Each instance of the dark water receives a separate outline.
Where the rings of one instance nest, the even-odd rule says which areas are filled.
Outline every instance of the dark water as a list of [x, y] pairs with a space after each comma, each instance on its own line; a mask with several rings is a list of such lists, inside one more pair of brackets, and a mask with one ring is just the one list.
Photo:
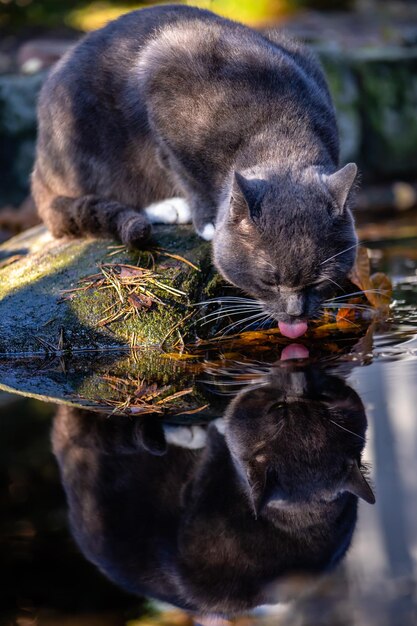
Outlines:
[[[390, 274], [396, 288], [391, 320], [380, 326], [360, 349], [320, 360], [237, 366], [238, 380], [225, 372], [210, 378], [214, 414], [219, 417], [210, 424], [196, 418], [194, 426], [164, 425], [155, 418], [106, 418], [4, 394], [1, 398], [0, 479], [2, 588], [0, 623], [22, 626], [52, 624], [110, 624], [114, 625], [217, 623], [304, 625], [411, 625], [416, 623], [417, 511], [417, 240], [376, 242], [371, 245], [374, 267]], [[364, 469], [368, 485], [349, 479], [354, 458]], [[377, 503], [370, 504], [372, 487]]]

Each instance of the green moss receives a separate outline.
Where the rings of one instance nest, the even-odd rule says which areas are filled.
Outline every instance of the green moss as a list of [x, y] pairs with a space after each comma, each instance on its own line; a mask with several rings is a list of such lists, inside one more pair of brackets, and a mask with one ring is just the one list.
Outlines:
[[220, 275], [216, 272], [212, 272], [207, 282], [204, 287], [203, 292], [204, 299], [208, 299], [217, 297], [228, 285]]

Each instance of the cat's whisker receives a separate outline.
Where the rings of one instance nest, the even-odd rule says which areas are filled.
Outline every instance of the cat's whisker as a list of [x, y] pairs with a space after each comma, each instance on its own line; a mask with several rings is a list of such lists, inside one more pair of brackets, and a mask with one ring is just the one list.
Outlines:
[[[244, 323], [250, 319], [254, 318], [252, 317], [257, 317], [262, 315], [262, 313], [257, 313], [251, 317], [246, 316], [232, 323], [224, 329], [223, 328], [223, 332], [229, 328], [230, 326], [234, 326], [239, 324]], [[225, 318], [223, 317], [228, 317], [228, 314], [225, 313], [225, 314], [218, 318], [217, 319], [216, 321]], [[249, 314], [254, 312], [250, 310], [246, 312]]]
[[372, 310], [374, 308], [371, 306], [358, 304], [354, 304], [339, 302], [337, 303], [331, 303], [325, 304], [320, 308], [324, 310], [331, 308], [343, 309], [347, 308], [348, 309]]
[[331, 278], [330, 277], [326, 277], [323, 279], [332, 283], [338, 288], [342, 291], [343, 291], [343, 289], [341, 285]]
[[350, 250], [360, 246], [367, 242], [365, 240], [364, 242], [356, 243], [352, 245], [333, 255], [320, 263], [320, 265], [324, 265], [325, 264], [331, 260]]
[[323, 302], [331, 302], [345, 298], [349, 298], [353, 296], [360, 295], [368, 293], [384, 293], [384, 290], [376, 289], [368, 289], [366, 290], [362, 290], [354, 292], [346, 293], [326, 300]]
[[236, 361], [235, 359], [229, 367], [213, 367], [208, 364], [205, 368], [206, 372], [214, 375], [229, 376], [234, 376], [238, 375], [243, 376], [247, 375], [262, 376], [268, 375], [272, 369], [260, 361]]
[[[251, 322], [242, 329], [239, 331], [242, 333], [254, 323], [256, 322]], [[269, 316], [264, 317], [266, 318], [262, 318], [262, 317], [258, 320], [259, 322], [260, 323], [265, 321]]]
[[[239, 320], [223, 329], [223, 333], [229, 332], [243, 323], [250, 322], [249, 326], [253, 323], [260, 318], [264, 319], [263, 318], [265, 314], [263, 313], [259, 313], [257, 314], [245, 319]], [[241, 329], [239, 332], [243, 332]], [[248, 326], [244, 327], [247, 328]]]
[[360, 328], [360, 325], [357, 324], [351, 320], [347, 319], [348, 318], [343, 318], [343, 321], [346, 322], [351, 325], [357, 328]]
[[[239, 320], [222, 329], [222, 333], [224, 334], [229, 333], [233, 331], [237, 328], [242, 324], [249, 322], [252, 324], [261, 317], [259, 313], [256, 315], [252, 315], [251, 317], [247, 317], [246, 319]], [[240, 328], [239, 333], [244, 332]]]
[[260, 306], [260, 303], [252, 298], [248, 298], [231, 296], [225, 296], [223, 297], [215, 298], [195, 303], [194, 306], [203, 306], [218, 303], [220, 304], [228, 302], [229, 303], [239, 303], [237, 302], [256, 304]]
[[330, 419], [329, 420], [330, 422], [337, 426], [341, 429], [359, 438], [364, 441], [365, 441], [365, 437], [362, 436], [357, 433], [354, 432], [343, 426], [334, 420]]
[[254, 309], [238, 309], [240, 310], [229, 311], [225, 311], [217, 312], [216, 314], [212, 314], [202, 317], [199, 321], [203, 321], [204, 319], [204, 323], [208, 320], [214, 321], [215, 320], [219, 320], [229, 316], [235, 316], [241, 314], [251, 313], [255, 313], [257, 311]]
[[256, 385], [260, 386], [263, 385], [268, 384], [268, 381], [262, 381], [257, 378], [252, 378], [254, 379], [241, 380], [217, 381], [210, 381], [202, 380], [199, 382], [205, 382], [203, 383], [219, 386], [219, 385], [227, 387], [238, 387], [240, 388], [246, 386], [252, 386]]
[[[251, 313], [257, 311], [258, 309], [251, 307], [246, 308], [242, 308], [229, 310], [220, 310], [209, 314], [199, 319], [198, 322], [202, 325], [215, 321], [219, 321], [225, 317], [234, 316], [244, 313]], [[245, 321], [245, 319], [242, 320]]]
[[227, 391], [219, 388], [224, 386], [223, 382], [219, 383], [215, 381], [210, 381], [202, 380], [201, 382], [205, 384], [210, 385], [216, 389], [210, 389], [210, 392], [220, 396], [229, 396], [234, 397], [246, 387], [246, 386], [250, 386], [251, 390], [256, 390], [268, 384], [267, 382], [255, 382], [247, 381], [240, 383], [235, 383], [235, 387]]
[[241, 306], [227, 307], [222, 307], [208, 313], [200, 319], [204, 319], [208, 317], [214, 317], [221, 314], [233, 313], [241, 311], [259, 311], [258, 307], [255, 307], [247, 305], [239, 305]]
[[261, 323], [261, 328], [263, 328], [270, 322], [274, 321], [274, 318], [270, 315], [268, 315], [265, 320]]

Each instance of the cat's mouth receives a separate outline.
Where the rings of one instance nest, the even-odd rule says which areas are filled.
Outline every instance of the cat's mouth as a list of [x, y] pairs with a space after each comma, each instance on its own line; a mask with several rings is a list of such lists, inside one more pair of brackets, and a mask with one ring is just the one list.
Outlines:
[[289, 321], [290, 322], [279, 321], [278, 323], [279, 329], [282, 335], [288, 338], [295, 339], [302, 336], [307, 332], [308, 326], [306, 321], [299, 320]]

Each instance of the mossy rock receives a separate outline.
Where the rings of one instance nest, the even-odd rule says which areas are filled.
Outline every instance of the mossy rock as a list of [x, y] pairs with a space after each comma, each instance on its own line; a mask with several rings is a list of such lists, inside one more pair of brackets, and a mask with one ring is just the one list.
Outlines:
[[[58, 348], [72, 354], [95, 351], [106, 351], [132, 346], [132, 340], [141, 346], [159, 346], [164, 340], [167, 346], [178, 340], [178, 334], [171, 331], [177, 326], [185, 333], [192, 332], [189, 325], [181, 326], [182, 320], [194, 310], [191, 304], [219, 293], [225, 286], [212, 268], [210, 245], [198, 238], [190, 226], [175, 227], [163, 226], [155, 229], [155, 241], [147, 252], [128, 251], [111, 241], [90, 239], [76, 240], [54, 240], [44, 227], [40, 226], [25, 232], [0, 246], [0, 355], [28, 355], [54, 353]], [[76, 290], [86, 284], [79, 281], [100, 272], [100, 266], [117, 267], [125, 264], [142, 267], [152, 262], [160, 283], [186, 294], [178, 297], [156, 286], [150, 286], [162, 303], [154, 303], [149, 309], [137, 310], [126, 319], [122, 316], [113, 323], [103, 324], [112, 304], [115, 310], [123, 314], [123, 303], [117, 308], [119, 297], [114, 289], [98, 287]], [[160, 251], [180, 255], [195, 265], [197, 269]]]

